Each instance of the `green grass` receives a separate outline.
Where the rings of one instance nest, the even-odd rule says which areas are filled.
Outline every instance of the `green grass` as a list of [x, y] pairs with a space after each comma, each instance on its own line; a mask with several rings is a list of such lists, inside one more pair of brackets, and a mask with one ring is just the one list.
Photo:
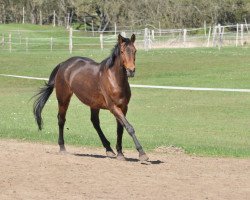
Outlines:
[[[186, 91], [151, 89], [132, 88], [132, 97], [129, 107], [127, 118], [134, 127], [140, 141], [146, 150], [152, 150], [160, 146], [168, 146], [172, 145], [183, 148], [187, 153], [200, 155], [213, 156], [250, 157], [250, 93], [213, 92], [199, 91]], [[209, 48], [196, 48], [194, 49], [162, 49], [146, 52], [139, 50], [136, 59], [136, 76], [128, 81], [134, 84], [168, 85], [177, 86], [235, 88], [250, 88], [250, 75], [249, 71], [250, 63], [250, 48], [224, 48], [220, 50]], [[43, 132], [38, 132], [32, 113], [32, 101], [29, 101], [43, 83], [43, 81], [30, 80], [0, 77], [0, 109], [0, 138], [12, 138], [24, 140], [57, 143], [57, 104], [54, 92], [43, 111], [44, 127]], [[0, 51], [0, 73], [23, 75], [41, 77], [48, 77], [55, 65], [71, 56], [78, 55], [89, 57], [99, 61], [108, 56], [110, 50], [90, 50], [76, 51], [71, 55], [64, 51], [44, 52], [12, 52]], [[67, 120], [65, 130], [65, 143], [81, 146], [101, 146], [99, 139], [90, 121], [90, 113], [89, 108], [81, 103], [77, 98], [73, 96], [67, 115]], [[116, 137], [116, 122], [110, 111], [101, 111], [101, 125], [103, 130], [113, 147], [115, 147]], [[125, 131], [124, 138], [124, 148], [134, 148], [133, 141]]]

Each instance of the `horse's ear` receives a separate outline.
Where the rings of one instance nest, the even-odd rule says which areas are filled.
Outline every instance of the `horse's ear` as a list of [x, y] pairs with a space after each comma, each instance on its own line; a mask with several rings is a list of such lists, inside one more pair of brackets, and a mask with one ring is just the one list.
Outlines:
[[134, 43], [136, 39], [136, 38], [135, 34], [132, 34], [131, 38], [131, 42]]
[[120, 45], [123, 41], [124, 43], [124, 38], [123, 35], [122, 37], [120, 33], [118, 36], [118, 42]]

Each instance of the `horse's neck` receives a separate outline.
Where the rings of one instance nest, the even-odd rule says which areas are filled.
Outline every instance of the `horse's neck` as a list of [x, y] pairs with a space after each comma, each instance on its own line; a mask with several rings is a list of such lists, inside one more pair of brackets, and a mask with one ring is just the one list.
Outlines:
[[122, 65], [122, 61], [121, 63], [120, 57], [117, 57], [115, 60], [114, 64], [110, 69], [115, 78], [119, 85], [121, 85], [128, 82], [128, 77], [127, 79], [126, 71], [125, 71], [123, 66]]

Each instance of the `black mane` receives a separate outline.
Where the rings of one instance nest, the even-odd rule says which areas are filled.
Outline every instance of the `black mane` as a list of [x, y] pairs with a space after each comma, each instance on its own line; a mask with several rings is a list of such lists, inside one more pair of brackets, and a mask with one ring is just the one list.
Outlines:
[[[104, 65], [105, 65], [110, 68], [114, 65], [115, 60], [119, 55], [120, 57], [120, 46], [117, 44], [119, 43], [117, 43], [112, 50], [110, 56], [102, 61], [101, 64]], [[125, 45], [128, 45], [130, 43], [130, 39], [126, 38], [124, 38]]]

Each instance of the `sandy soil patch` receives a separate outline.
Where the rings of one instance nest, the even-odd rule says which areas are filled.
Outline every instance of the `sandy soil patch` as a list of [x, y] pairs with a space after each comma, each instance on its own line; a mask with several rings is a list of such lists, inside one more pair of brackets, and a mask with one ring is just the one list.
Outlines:
[[121, 161], [114, 159], [107, 158], [103, 149], [81, 148], [72, 147], [68, 146], [68, 155], [59, 154], [57, 145], [48, 145], [35, 143], [19, 142], [11, 140], [0, 140], [0, 199], [26, 199], [91, 199], [217, 199], [250, 199], [250, 159], [216, 158], [210, 158], [189, 156], [182, 153], [175, 153], [157, 152], [148, 154], [150, 159], [148, 163], [141, 164], [138, 160], [138, 156], [137, 152], [131, 151], [125, 151], [125, 156], [129, 159], [126, 161]]

